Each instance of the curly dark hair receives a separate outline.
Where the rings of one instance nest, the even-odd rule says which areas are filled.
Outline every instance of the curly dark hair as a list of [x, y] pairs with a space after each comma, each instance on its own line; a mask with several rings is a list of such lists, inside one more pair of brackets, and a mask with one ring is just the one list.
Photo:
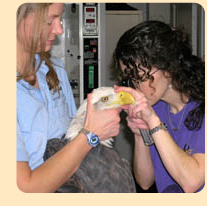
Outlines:
[[[195, 101], [197, 104], [196, 108], [189, 112], [185, 121], [185, 125], [189, 130], [200, 129], [202, 124], [205, 112], [205, 66], [201, 59], [196, 56], [192, 55], [191, 46], [189, 42], [188, 36], [179, 30], [173, 29], [168, 25], [159, 21], [146, 21], [128, 30], [122, 35], [117, 44], [114, 54], [114, 60], [116, 68], [120, 69], [120, 59], [126, 67], [126, 73], [122, 73], [121, 75], [134, 80], [135, 79], [139, 80], [138, 70], [141, 68], [137, 66], [137, 62], [148, 70], [145, 75], [150, 77], [149, 74], [153, 66], [154, 67], [170, 74], [172, 86], [181, 94], [181, 99], [185, 96], [189, 97], [189, 101]], [[153, 79], [149, 80], [153, 82]]]

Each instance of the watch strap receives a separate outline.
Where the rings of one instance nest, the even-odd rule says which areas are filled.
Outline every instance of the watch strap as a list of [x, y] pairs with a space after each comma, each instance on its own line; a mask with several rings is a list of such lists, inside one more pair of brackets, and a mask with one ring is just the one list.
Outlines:
[[99, 139], [97, 135], [92, 132], [87, 130], [84, 128], [83, 127], [80, 131], [80, 133], [83, 133], [86, 137], [89, 145], [93, 147], [96, 147], [99, 143]]
[[151, 135], [160, 130], [167, 130], [167, 127], [165, 123], [161, 122], [159, 125], [149, 131], [150, 135]]
[[80, 131], [80, 133], [84, 133], [82, 134], [86, 135], [91, 132], [89, 131], [84, 128], [83, 127]]

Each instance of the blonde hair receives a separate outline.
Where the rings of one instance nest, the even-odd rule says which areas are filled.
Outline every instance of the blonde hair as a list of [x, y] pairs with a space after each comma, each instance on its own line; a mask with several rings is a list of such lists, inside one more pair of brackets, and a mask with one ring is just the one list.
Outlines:
[[[17, 30], [22, 20], [23, 20], [27, 17], [30, 12], [34, 13], [34, 15], [33, 22], [34, 20], [33, 28], [33, 32], [32, 39], [30, 43], [26, 42], [30, 51], [29, 61], [29, 65], [24, 65], [24, 68], [21, 70], [24, 72], [18, 75], [17, 80], [18, 82], [21, 78], [28, 82], [32, 85], [34, 85], [36, 81], [36, 73], [40, 67], [42, 63], [43, 59], [44, 60], [49, 69], [49, 70], [46, 76], [46, 79], [50, 90], [53, 89], [57, 91], [59, 91], [59, 80], [50, 60], [50, 54], [49, 52], [45, 52], [45, 44], [46, 40], [43, 34], [43, 27], [46, 23], [48, 15], [48, 9], [51, 4], [52, 3], [25, 3], [20, 6], [17, 11]], [[35, 70], [35, 54], [37, 50], [37, 46], [40, 41], [40, 50], [39, 54], [40, 58], [40, 61]]]

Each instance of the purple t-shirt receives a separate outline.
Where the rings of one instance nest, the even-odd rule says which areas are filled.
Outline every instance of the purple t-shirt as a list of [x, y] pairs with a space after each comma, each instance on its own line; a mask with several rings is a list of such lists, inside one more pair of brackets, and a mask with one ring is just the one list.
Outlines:
[[[171, 136], [174, 140], [179, 146], [181, 148], [190, 154], [201, 153], [205, 153], [205, 117], [200, 130], [195, 130], [191, 131], [187, 129], [187, 127], [183, 124], [189, 111], [195, 107], [195, 103], [193, 102], [188, 103], [181, 111], [176, 114], [171, 113], [168, 104], [160, 100], [155, 106], [154, 104], [154, 109], [157, 114], [162, 122], [166, 123], [169, 132]], [[150, 150], [153, 164], [154, 168], [155, 178], [156, 185], [158, 192], [164, 192], [168, 188], [175, 187], [179, 188], [179, 185], [171, 177], [165, 168], [161, 160], [156, 148], [154, 144], [150, 146]], [[173, 128], [180, 126], [178, 131], [173, 131]], [[205, 186], [203, 185], [197, 192], [201, 190]], [[181, 118], [183, 120], [180, 122]], [[170, 119], [169, 117], [170, 114]], [[171, 118], [171, 123], [170, 121]]]

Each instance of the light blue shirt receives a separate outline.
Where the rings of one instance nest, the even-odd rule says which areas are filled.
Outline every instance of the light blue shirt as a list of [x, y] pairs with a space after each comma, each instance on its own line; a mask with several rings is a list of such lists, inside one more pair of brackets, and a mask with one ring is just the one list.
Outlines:
[[[56, 59], [52, 59], [53, 65], [55, 69], [58, 76], [60, 89], [59, 93], [49, 89], [46, 80], [46, 76], [48, 69], [44, 61], [37, 73], [37, 77], [40, 89], [35, 88], [23, 80], [17, 81], [17, 161], [24, 161], [28, 162], [31, 169], [33, 170], [44, 162], [43, 157], [46, 148], [47, 140], [53, 138], [61, 138], [66, 132], [71, 120], [76, 112], [76, 108], [70, 84], [69, 83], [66, 72], [62, 63]], [[36, 55], [36, 61], [39, 62], [39, 56]]]

